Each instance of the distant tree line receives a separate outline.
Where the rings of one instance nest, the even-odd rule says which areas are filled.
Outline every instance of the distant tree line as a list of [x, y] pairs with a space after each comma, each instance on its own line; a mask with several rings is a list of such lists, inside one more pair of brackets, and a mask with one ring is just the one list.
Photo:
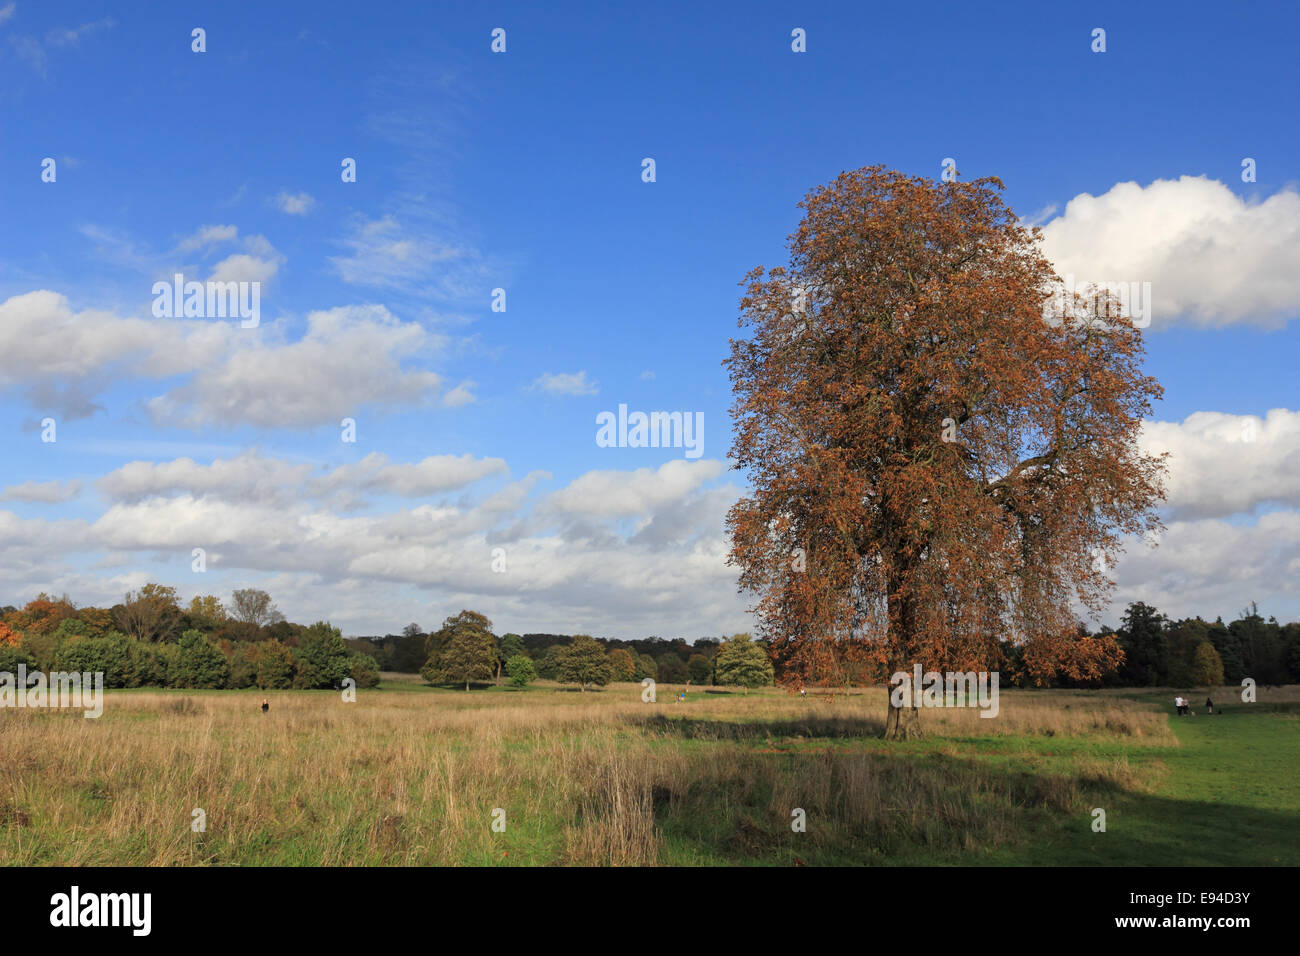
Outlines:
[[[463, 610], [429, 633], [413, 622], [395, 636], [343, 638], [339, 629], [323, 621], [307, 626], [286, 621], [265, 590], [237, 589], [227, 603], [212, 595], [197, 595], [183, 607], [175, 589], [150, 582], [110, 608], [78, 607], [66, 596], [56, 598], [43, 593], [22, 607], [0, 605], [0, 671], [14, 672], [21, 662], [30, 670], [102, 671], [109, 687], [262, 688], [330, 688], [350, 677], [361, 687], [377, 686], [380, 670], [422, 674], [427, 683], [468, 688], [474, 683], [506, 681], [520, 688], [539, 678], [589, 688], [648, 678], [667, 684], [759, 687], [776, 680], [767, 646], [745, 634], [687, 642], [684, 638], [609, 639], [547, 633], [494, 635], [490, 619], [475, 611]], [[1093, 681], [1057, 680], [1055, 687], [1215, 686], [1249, 677], [1264, 685], [1300, 682], [1300, 623], [1281, 624], [1273, 617], [1264, 620], [1254, 603], [1230, 623], [1191, 618], [1172, 621], [1144, 602], [1128, 606], [1119, 628], [1102, 628], [1092, 636], [1081, 624], [1080, 635], [1115, 641], [1123, 654], [1118, 668]], [[847, 686], [879, 684], [890, 676], [857, 663], [834, 668], [834, 656], [822, 683]], [[1003, 685], [1028, 684], [1019, 647], [1001, 642]]]
[[473, 683], [506, 681], [519, 688], [539, 678], [576, 685], [583, 691], [618, 681], [641, 681], [647, 677], [663, 683], [754, 687], [773, 683], [773, 673], [766, 647], [744, 634], [726, 638], [705, 638], [690, 645], [683, 639], [606, 640], [583, 635], [493, 633], [491, 621], [477, 611], [465, 610], [446, 619], [438, 630], [426, 633], [416, 622], [406, 626], [400, 634], [355, 639], [370, 644], [381, 669], [420, 673], [429, 684], [470, 687]]
[[1263, 686], [1300, 682], [1300, 623], [1281, 624], [1273, 617], [1264, 620], [1253, 602], [1238, 618], [1225, 625], [1221, 617], [1210, 623], [1198, 617], [1172, 621], [1144, 602], [1130, 604], [1118, 629], [1100, 632], [1113, 634], [1125, 655], [1120, 668], [1091, 686], [1164, 686], [1181, 687], [1228, 684], [1237, 685], [1247, 676]]
[[0, 607], [0, 671], [15, 673], [21, 663], [29, 670], [103, 672], [107, 687], [250, 688], [338, 688], [349, 677], [361, 688], [379, 684], [379, 666], [368, 645], [344, 639], [339, 629], [323, 621], [307, 626], [286, 622], [264, 590], [237, 589], [228, 605], [213, 595], [198, 595], [183, 607], [174, 588], [150, 583], [110, 608], [78, 607], [66, 595], [56, 598], [43, 593], [20, 609], [12, 605]]
[[[520, 684], [508, 666], [511, 658], [522, 658], [516, 669], [527, 676], [597, 687], [615, 680], [639, 681], [648, 677], [667, 684], [757, 686], [774, 681], [770, 662], [750, 678], [739, 680], [723, 649], [744, 642], [765, 654], [766, 646], [742, 634], [732, 638], [702, 638], [691, 644], [681, 638], [608, 639], [545, 633], [493, 635], [489, 619], [476, 612], [463, 611], [429, 634], [413, 622], [401, 634], [356, 639], [370, 644], [381, 669], [421, 673], [432, 683], [449, 684], [508, 679]], [[1148, 605], [1137, 601], [1125, 611], [1119, 629], [1104, 627], [1092, 634], [1081, 625], [1079, 634], [1117, 642], [1123, 658], [1119, 668], [1091, 682], [1060, 678], [1051, 685], [1064, 687], [1216, 686], [1250, 677], [1262, 684], [1300, 683], [1300, 623], [1279, 624], [1275, 618], [1263, 619], [1254, 604], [1231, 623], [1193, 618], [1171, 621]], [[866, 686], [887, 681], [889, 674], [858, 662], [827, 670], [824, 683], [843, 686]], [[1030, 685], [1019, 646], [1003, 640], [1000, 666], [1004, 685]]]

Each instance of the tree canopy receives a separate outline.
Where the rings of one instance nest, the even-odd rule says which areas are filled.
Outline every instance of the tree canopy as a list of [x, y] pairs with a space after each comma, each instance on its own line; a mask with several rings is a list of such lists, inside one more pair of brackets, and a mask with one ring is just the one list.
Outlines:
[[[802, 200], [805, 216], [789, 242], [789, 265], [749, 272], [739, 325], [751, 334], [732, 341], [728, 367], [735, 397], [732, 459], [749, 473], [752, 492], [734, 505], [727, 519], [742, 589], [756, 594], [760, 628], [785, 679], [798, 682], [847, 655], [863, 657], [885, 674], [921, 664], [928, 670], [992, 669], [1001, 659], [1001, 639], [1010, 634], [1035, 678], [1101, 673], [1120, 658], [1113, 640], [1080, 637], [1070, 599], [1099, 612], [1113, 586], [1106, 573], [1126, 534], [1159, 529], [1153, 507], [1163, 496], [1162, 461], [1139, 451], [1138, 428], [1162, 388], [1141, 372], [1142, 334], [1110, 296], [1064, 302], [1060, 280], [1038, 250], [1039, 232], [1023, 227], [1001, 198], [999, 179], [941, 183], [872, 167], [844, 173]], [[889, 710], [888, 735], [917, 733], [916, 715]]]

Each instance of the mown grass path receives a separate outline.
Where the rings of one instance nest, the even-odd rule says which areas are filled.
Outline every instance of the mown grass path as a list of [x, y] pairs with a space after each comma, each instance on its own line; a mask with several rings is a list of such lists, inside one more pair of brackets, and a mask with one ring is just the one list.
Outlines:
[[[1232, 703], [1210, 716], [1198, 705], [1195, 716], [1176, 717], [1170, 705], [1169, 723], [1180, 744], [1177, 748], [1123, 748], [1145, 779], [1146, 791], [1117, 791], [1096, 795], [1097, 805], [1106, 810], [1106, 833], [1092, 832], [1091, 813], [1077, 821], [1045, 821], [1027, 840], [991, 855], [988, 862], [1011, 864], [1201, 866], [1230, 865], [1300, 865], [1300, 707], [1294, 704]], [[1145, 694], [1141, 699], [1163, 708], [1165, 699]]]

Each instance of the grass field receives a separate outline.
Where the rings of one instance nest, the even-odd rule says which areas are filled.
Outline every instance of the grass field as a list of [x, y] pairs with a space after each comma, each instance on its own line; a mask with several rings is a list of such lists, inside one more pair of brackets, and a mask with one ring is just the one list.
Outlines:
[[[1243, 704], [1231, 687], [1216, 692], [1223, 714], [1175, 717], [1171, 692], [1003, 691], [998, 719], [979, 719], [975, 710], [924, 711], [925, 739], [900, 744], [881, 741], [884, 690], [802, 699], [778, 692], [692, 691], [684, 704], [663, 684], [656, 704], [641, 703], [639, 685], [617, 685], [584, 694], [544, 684], [522, 691], [486, 687], [469, 693], [425, 687], [415, 679], [390, 676], [350, 704], [328, 691], [109, 691], [101, 719], [48, 710], [0, 710], [0, 861], [13, 865], [432, 865], [889, 865], [894, 864], [1175, 865], [1300, 864], [1300, 687], [1259, 689], [1259, 703]], [[1092, 832], [1094, 807], [1106, 812], [1106, 832]], [[204, 833], [190, 827], [196, 807], [207, 815]], [[791, 830], [794, 809], [806, 814], [806, 832]], [[497, 810], [504, 811], [504, 832], [491, 829]]]

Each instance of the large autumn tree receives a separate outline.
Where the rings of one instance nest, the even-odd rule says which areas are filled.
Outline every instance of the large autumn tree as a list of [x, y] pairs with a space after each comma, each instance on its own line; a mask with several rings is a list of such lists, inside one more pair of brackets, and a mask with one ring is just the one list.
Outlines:
[[[1024, 667], [1041, 683], [1055, 675], [1090, 678], [1114, 666], [1120, 654], [1112, 639], [1080, 636], [1070, 599], [1099, 612], [1112, 585], [1107, 574], [1126, 534], [1159, 530], [1153, 507], [1163, 497], [1162, 460], [1141, 454], [1136, 441], [1142, 419], [1163, 390], [1141, 371], [1142, 335], [1111, 295], [1066, 301], [1059, 278], [1039, 251], [1039, 231], [1024, 228], [1001, 199], [999, 179], [938, 183], [873, 166], [844, 174], [803, 199], [804, 218], [789, 241], [789, 266], [749, 273], [739, 323], [752, 334], [732, 341], [729, 369], [735, 395], [733, 460], [749, 474], [753, 492], [734, 506], [727, 519], [742, 589], [756, 594], [760, 629], [784, 681], [797, 683], [865, 661], [881, 677], [921, 664], [925, 670], [992, 670], [1003, 664], [1000, 637], [1022, 646]], [[885, 735], [903, 737], [919, 734], [919, 712], [890, 706]]]

